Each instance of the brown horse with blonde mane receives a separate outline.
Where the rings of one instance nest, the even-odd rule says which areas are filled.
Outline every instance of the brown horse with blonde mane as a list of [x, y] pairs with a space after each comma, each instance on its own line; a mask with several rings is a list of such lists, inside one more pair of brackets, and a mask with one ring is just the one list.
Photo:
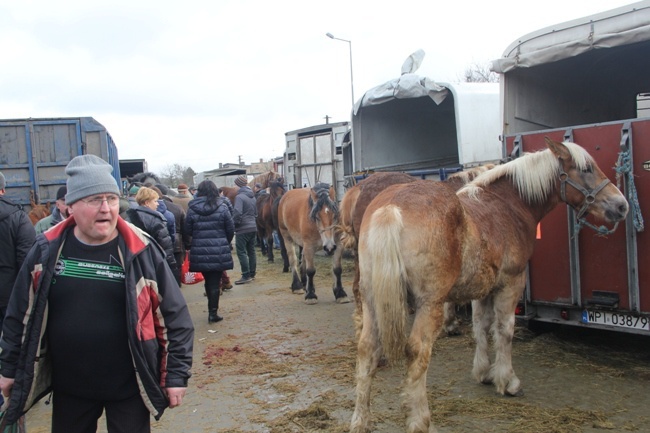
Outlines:
[[[317, 249], [321, 248], [329, 255], [333, 256], [332, 270], [334, 278], [333, 292], [337, 303], [345, 303], [350, 302], [342, 286], [341, 277], [342, 272], [341, 259], [343, 249], [340, 244], [340, 236], [335, 229], [338, 222], [338, 207], [335, 200], [334, 188], [327, 183], [317, 183], [314, 187], [295, 189], [286, 192], [279, 201], [277, 212], [278, 227], [288, 255], [292, 271], [292, 280], [291, 289], [293, 293], [305, 293], [305, 303], [314, 304], [318, 302], [313, 279], [316, 272], [314, 257]], [[298, 257], [301, 248], [302, 256], [300, 263]]]
[[[546, 138], [547, 150], [527, 154], [485, 172], [457, 191], [445, 182], [419, 181], [404, 185], [394, 185], [381, 192], [370, 204], [363, 219], [359, 236], [360, 289], [363, 305], [363, 323], [358, 345], [356, 377], [356, 403], [349, 430], [354, 433], [370, 431], [370, 389], [379, 359], [383, 354], [391, 363], [406, 356], [407, 372], [403, 392], [407, 432], [430, 432], [430, 414], [427, 398], [426, 377], [433, 345], [442, 325], [443, 305], [446, 301], [462, 303], [472, 300], [473, 325], [476, 344], [473, 373], [479, 383], [494, 383], [499, 394], [520, 395], [523, 388], [512, 367], [511, 354], [515, 320], [514, 311], [525, 285], [527, 263], [533, 252], [538, 222], [562, 201], [578, 211], [578, 217], [588, 214], [611, 223], [623, 220], [629, 210], [626, 199], [583, 148], [573, 143], [559, 143]], [[414, 298], [415, 315], [412, 327], [407, 331], [407, 296]], [[488, 353], [488, 333], [491, 329], [496, 355], [492, 364]]]

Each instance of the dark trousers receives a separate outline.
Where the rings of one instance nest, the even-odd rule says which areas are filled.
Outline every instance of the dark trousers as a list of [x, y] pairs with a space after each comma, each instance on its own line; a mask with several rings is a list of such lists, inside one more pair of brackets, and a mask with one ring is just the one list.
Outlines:
[[177, 266], [176, 270], [174, 273], [178, 284], [180, 288], [181, 284], [181, 270], [185, 257], [185, 253], [181, 251], [173, 253]]
[[54, 391], [53, 396], [52, 425], [51, 433], [96, 433], [99, 419], [105, 409], [107, 428], [109, 433], [150, 433], [150, 413], [145, 406], [139, 393], [125, 400], [113, 401], [102, 401], [85, 399]]
[[208, 298], [208, 311], [216, 313], [219, 307], [220, 287], [222, 276], [222, 271], [214, 271], [212, 272], [202, 272], [204, 279], [205, 291]]
[[250, 233], [237, 234], [235, 239], [236, 251], [241, 267], [242, 277], [247, 278], [256, 276], [256, 255], [255, 246], [256, 232], [248, 232]]

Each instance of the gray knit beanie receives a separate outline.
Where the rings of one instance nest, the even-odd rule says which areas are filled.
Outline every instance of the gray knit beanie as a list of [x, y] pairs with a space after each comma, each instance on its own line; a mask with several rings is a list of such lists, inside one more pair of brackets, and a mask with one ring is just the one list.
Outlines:
[[4, 176], [1, 171], [0, 174], [0, 190], [5, 189], [6, 185], [6, 181]]
[[92, 195], [106, 193], [113, 193], [119, 195], [120, 191], [115, 179], [112, 177], [113, 167], [104, 160], [97, 156], [93, 155], [82, 155], [74, 158], [69, 162], [65, 170], [68, 176], [67, 183], [67, 193], [65, 197], [66, 205], [70, 205], [81, 199]]

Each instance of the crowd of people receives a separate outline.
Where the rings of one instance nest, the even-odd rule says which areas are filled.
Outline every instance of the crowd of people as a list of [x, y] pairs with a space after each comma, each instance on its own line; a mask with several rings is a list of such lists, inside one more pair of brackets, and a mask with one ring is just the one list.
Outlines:
[[205, 180], [195, 188], [180, 183], [177, 194], [161, 183], [133, 184], [123, 196], [112, 175], [112, 166], [93, 154], [75, 157], [66, 168], [67, 182], [58, 189], [52, 213], [34, 226], [21, 207], [6, 197], [6, 179], [0, 171], [0, 309], [0, 398], [8, 400], [0, 417], [0, 428], [20, 421], [24, 413], [38, 400], [52, 394], [52, 432], [96, 432], [99, 417], [105, 412], [108, 433], [150, 432], [150, 417], [160, 418], [165, 409], [181, 406], [191, 374], [194, 326], [181, 290], [183, 262], [189, 259], [189, 272], [202, 272], [208, 303], [208, 323], [220, 322], [219, 303], [221, 292], [232, 288], [227, 271], [234, 269], [232, 239], [241, 267], [241, 277], [234, 284], [246, 284], [256, 277], [256, 195], [260, 188], [250, 189], [246, 176], [239, 176], [234, 182], [240, 188], [233, 204], [211, 180]]

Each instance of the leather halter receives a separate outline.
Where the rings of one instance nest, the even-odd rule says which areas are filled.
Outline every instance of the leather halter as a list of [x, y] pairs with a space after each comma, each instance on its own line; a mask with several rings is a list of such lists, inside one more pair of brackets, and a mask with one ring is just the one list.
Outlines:
[[585, 196], [582, 206], [578, 212], [576, 219], [582, 218], [590, 205], [594, 202], [597, 195], [602, 189], [610, 183], [609, 179], [604, 179], [596, 188], [589, 190], [578, 184], [571, 179], [566, 172], [562, 171], [559, 176], [561, 183], [561, 198], [566, 204], [566, 184], [569, 184]]

